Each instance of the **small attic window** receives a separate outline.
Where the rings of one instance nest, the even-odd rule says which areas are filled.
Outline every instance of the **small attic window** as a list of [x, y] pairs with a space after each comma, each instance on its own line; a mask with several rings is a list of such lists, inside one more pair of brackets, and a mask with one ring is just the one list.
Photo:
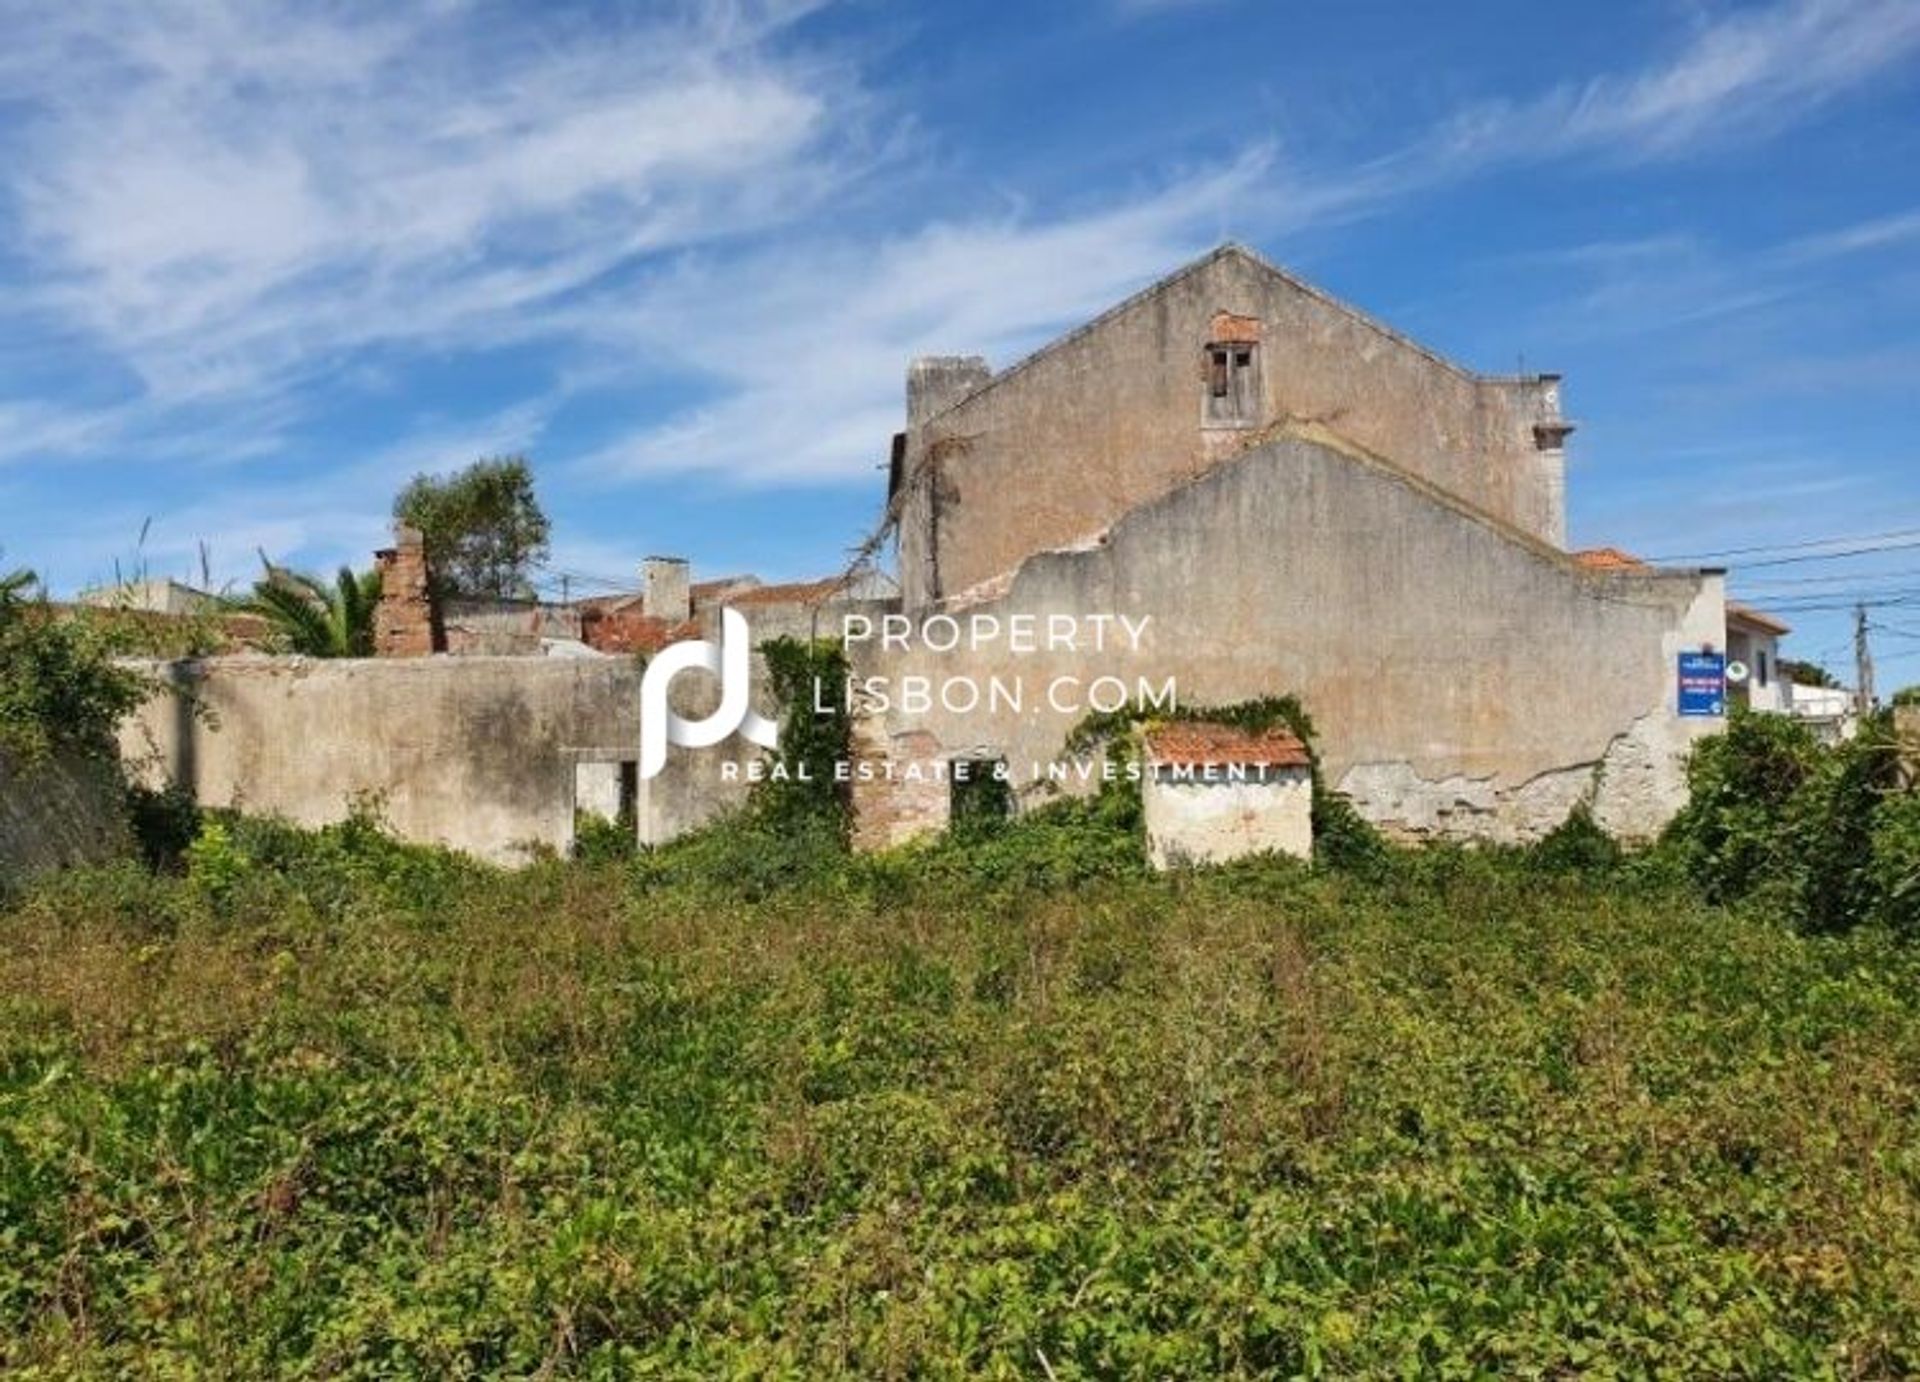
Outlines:
[[1258, 422], [1260, 392], [1257, 370], [1258, 345], [1250, 342], [1215, 342], [1206, 348], [1206, 370], [1207, 386], [1203, 422], [1215, 426], [1246, 426]]

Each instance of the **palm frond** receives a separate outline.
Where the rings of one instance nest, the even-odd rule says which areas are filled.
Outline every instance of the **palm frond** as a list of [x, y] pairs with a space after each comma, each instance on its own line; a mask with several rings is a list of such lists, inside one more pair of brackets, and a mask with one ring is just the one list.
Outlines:
[[288, 652], [315, 657], [361, 657], [373, 655], [373, 619], [380, 584], [377, 572], [357, 574], [343, 564], [331, 588], [317, 577], [274, 564], [262, 555], [266, 575], [255, 583], [252, 595], [235, 603], [237, 608], [265, 617]]

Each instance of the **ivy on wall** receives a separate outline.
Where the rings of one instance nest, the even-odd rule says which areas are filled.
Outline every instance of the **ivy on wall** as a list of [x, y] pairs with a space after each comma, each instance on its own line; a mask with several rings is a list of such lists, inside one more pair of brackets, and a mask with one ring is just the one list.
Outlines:
[[850, 815], [846, 785], [836, 780], [837, 765], [850, 756], [850, 722], [844, 706], [848, 668], [843, 648], [837, 640], [777, 638], [760, 645], [774, 695], [785, 712], [780, 729], [775, 771], [755, 786], [752, 809], [776, 821], [824, 817], [844, 832]]

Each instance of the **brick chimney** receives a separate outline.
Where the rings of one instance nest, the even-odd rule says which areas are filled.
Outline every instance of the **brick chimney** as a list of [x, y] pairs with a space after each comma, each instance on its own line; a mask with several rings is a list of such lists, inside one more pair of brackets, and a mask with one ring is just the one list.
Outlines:
[[661, 619], [675, 626], [691, 618], [691, 598], [690, 569], [687, 559], [679, 557], [648, 556], [642, 564], [643, 585], [642, 612], [647, 617]]
[[415, 527], [396, 525], [394, 546], [375, 553], [376, 569], [381, 578], [381, 594], [375, 611], [374, 648], [376, 657], [406, 657], [427, 656], [441, 649], [432, 602], [423, 536]]

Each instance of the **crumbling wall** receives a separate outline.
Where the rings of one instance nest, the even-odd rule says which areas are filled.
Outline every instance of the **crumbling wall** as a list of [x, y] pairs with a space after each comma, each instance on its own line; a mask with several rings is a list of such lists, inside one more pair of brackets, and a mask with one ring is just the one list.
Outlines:
[[[1180, 705], [1224, 705], [1272, 694], [1297, 694], [1315, 720], [1325, 776], [1371, 819], [1406, 836], [1529, 839], [1559, 824], [1576, 801], [1591, 799], [1602, 822], [1622, 835], [1650, 835], [1684, 802], [1683, 758], [1692, 741], [1719, 723], [1678, 717], [1674, 669], [1679, 651], [1721, 641], [1724, 624], [1721, 577], [1697, 572], [1595, 572], [1318, 428], [1268, 441], [1143, 506], [1072, 548], [1033, 555], [1005, 582], [932, 612], [962, 619], [1118, 615], [1152, 620], [1140, 651], [949, 654], [855, 646], [854, 674], [899, 687], [906, 676], [1017, 679], [1028, 693], [1025, 706], [907, 713], [898, 703], [865, 732], [873, 744], [913, 735], [924, 754], [1005, 758], [1018, 777], [1057, 758], [1095, 677], [1157, 688], [1173, 677]], [[1076, 678], [1081, 704], [1057, 709], [1045, 692], [1060, 678]]]
[[1311, 776], [1307, 769], [1278, 769], [1238, 780], [1211, 780], [1198, 776], [1179, 777], [1164, 767], [1149, 774], [1143, 785], [1143, 820], [1149, 859], [1154, 867], [1162, 870], [1184, 864], [1218, 862], [1269, 851], [1310, 859], [1312, 853]]
[[[488, 657], [335, 660], [247, 657], [148, 665], [170, 685], [122, 724], [120, 749], [131, 769], [150, 782], [173, 781], [188, 787], [202, 804], [274, 814], [311, 827], [343, 818], [358, 798], [377, 799], [389, 824], [403, 839], [448, 845], [497, 862], [520, 862], [541, 849], [565, 851], [572, 841], [577, 766], [638, 759], [641, 670], [632, 659]], [[727, 781], [722, 764], [743, 762], [759, 752], [737, 739], [699, 754], [673, 750], [664, 773], [640, 786], [638, 835], [650, 843], [672, 838], [745, 801], [745, 780]], [[671, 699], [682, 715], [705, 714], [719, 694], [711, 678], [690, 675], [675, 679]]]
[[1558, 377], [1478, 377], [1236, 247], [1228, 247], [1131, 300], [926, 419], [910, 406], [900, 545], [902, 596], [911, 610], [1005, 574], [1032, 552], [1071, 544], [1116, 522], [1121, 515], [1257, 440], [1257, 431], [1203, 427], [1204, 351], [1218, 315], [1257, 324], [1263, 358], [1259, 370], [1264, 422], [1315, 421], [1553, 546], [1564, 544], [1563, 440]]
[[582, 620], [578, 610], [531, 600], [447, 600], [441, 618], [445, 652], [460, 656], [540, 656], [546, 639], [581, 640]]
[[376, 570], [381, 579], [381, 593], [375, 609], [374, 652], [380, 658], [421, 657], [430, 655], [442, 646], [434, 613], [423, 536], [418, 530], [401, 524], [395, 531], [395, 546], [376, 552]]

